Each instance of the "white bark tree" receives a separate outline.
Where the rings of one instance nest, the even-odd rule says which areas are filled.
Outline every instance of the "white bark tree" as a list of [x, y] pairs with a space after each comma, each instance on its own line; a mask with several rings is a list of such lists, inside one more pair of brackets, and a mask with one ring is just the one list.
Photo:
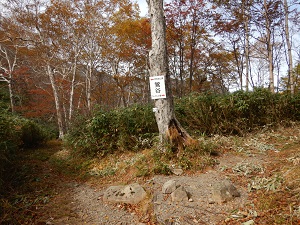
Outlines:
[[242, 3], [242, 8], [244, 16], [243, 22], [245, 35], [245, 66], [246, 86], [246, 91], [249, 91], [249, 86], [250, 68], [250, 28], [250, 21], [251, 17], [250, 12], [250, 5], [253, 3], [248, 1], [244, 3]]
[[289, 31], [289, 8], [287, 0], [285, 0], [283, 1], [284, 13], [284, 26], [285, 38], [287, 46], [288, 62], [288, 76], [289, 80], [288, 85], [288, 89], [290, 89], [292, 95], [296, 91], [294, 90], [295, 88], [293, 72], [293, 63], [292, 50], [291, 39]]
[[167, 44], [166, 43], [166, 32], [164, 12], [163, 5], [163, 0], [147, 0], [149, 8], [149, 13], [151, 21], [151, 26], [152, 48], [149, 54], [150, 72], [149, 70], [150, 76], [156, 76], [160, 75], [165, 77], [166, 87], [166, 98], [160, 99], [155, 100], [155, 107], [158, 109], [155, 113], [156, 121], [158, 126], [160, 138], [162, 144], [166, 143], [170, 143], [174, 147], [180, 150], [184, 148], [184, 146], [188, 144], [191, 139], [190, 135], [184, 130], [178, 121], [175, 116], [174, 110], [173, 99], [171, 89], [171, 82], [168, 69]]
[[275, 90], [274, 85], [274, 68], [273, 55], [273, 51], [272, 32], [272, 28], [270, 16], [268, 12], [268, 5], [267, 0], [264, 0], [264, 5], [263, 3], [264, 8], [264, 12], [263, 12], [265, 19], [266, 38], [266, 46], [268, 55], [269, 71], [269, 81], [270, 91], [274, 93]]
[[3, 72], [4, 73], [0, 73], [0, 81], [3, 81], [7, 83], [9, 92], [10, 101], [10, 105], [12, 113], [16, 112], [15, 111], [15, 103], [14, 98], [13, 83], [14, 79], [13, 74], [17, 65], [17, 61], [18, 47], [16, 46], [10, 48], [10, 49], [5, 46], [0, 42], [0, 58], [1, 56], [0, 64], [0, 68]]
[[51, 85], [55, 102], [55, 106], [56, 110], [58, 127], [59, 133], [59, 138], [63, 138], [65, 133], [65, 129], [63, 120], [64, 120], [62, 111], [61, 106], [61, 102], [58, 91], [58, 86], [57, 86], [54, 74], [54, 71], [48, 63], [46, 72], [48, 76], [51, 83]]
[[9, 95], [10, 99], [10, 107], [12, 112], [15, 113], [15, 107], [16, 101], [15, 103], [16, 96], [14, 91], [16, 82], [16, 71], [22, 67], [22, 53], [26, 48], [29, 41], [23, 38], [23, 34], [22, 29], [20, 29], [18, 25], [11, 23], [15, 19], [12, 14], [10, 18], [1, 18], [0, 29], [0, 81], [6, 82], [8, 86]]

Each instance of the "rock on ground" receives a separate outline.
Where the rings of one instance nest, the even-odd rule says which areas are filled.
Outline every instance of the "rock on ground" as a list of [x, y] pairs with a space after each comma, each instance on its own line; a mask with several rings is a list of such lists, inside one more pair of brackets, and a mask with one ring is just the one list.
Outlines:
[[[178, 177], [178, 176], [171, 177], [157, 176], [153, 178], [154, 186], [153, 188], [154, 192], [153, 205], [154, 203], [154, 213], [158, 224], [189, 224], [190, 221], [195, 221], [192, 223], [205, 224], [216, 224], [227, 216], [228, 211], [236, 209], [245, 204], [247, 200], [247, 191], [242, 189], [238, 191], [241, 193], [240, 198], [234, 198], [230, 201], [220, 204], [212, 204], [211, 199], [215, 184], [223, 183], [226, 177], [221, 175], [218, 171], [208, 171], [208, 172], [194, 177], [182, 176]], [[166, 184], [168, 184], [172, 187], [177, 187], [175, 193], [177, 189], [184, 197], [179, 197], [175, 200], [173, 192], [170, 195], [170, 191], [166, 191]], [[160, 188], [164, 186], [164, 189]], [[163, 193], [168, 192], [169, 194]]]
[[112, 186], [107, 189], [104, 193], [103, 199], [104, 201], [120, 203], [136, 204], [143, 200], [147, 195], [145, 191], [138, 183], [134, 183], [126, 186], [120, 185], [122, 186]]

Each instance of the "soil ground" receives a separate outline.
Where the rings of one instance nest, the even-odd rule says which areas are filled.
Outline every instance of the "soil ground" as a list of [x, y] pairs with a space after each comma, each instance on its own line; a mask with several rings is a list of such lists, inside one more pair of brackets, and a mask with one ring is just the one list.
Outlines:
[[[200, 170], [184, 170], [183, 174], [179, 176], [172, 175], [168, 176], [163, 175], [141, 174], [141, 168], [135, 174], [129, 165], [126, 168], [119, 166], [117, 171], [108, 166], [107, 161], [113, 162], [108, 165], [132, 161], [138, 154], [134, 153], [110, 156], [105, 162], [82, 159], [71, 160], [70, 150], [64, 148], [59, 141], [51, 141], [44, 147], [20, 152], [17, 159], [17, 166], [7, 172], [9, 176], [6, 192], [2, 194], [0, 201], [2, 211], [0, 220], [0, 224], [68, 224], [72, 225], [81, 224], [200, 224], [284, 224], [296, 225], [300, 223], [300, 126], [296, 124], [289, 128], [282, 127], [275, 130], [270, 129], [251, 134], [244, 137], [227, 137], [215, 136], [210, 139], [218, 143], [218, 156], [212, 156], [216, 163]], [[112, 185], [127, 184], [137, 182], [141, 184], [148, 193], [148, 199], [136, 205], [122, 204], [112, 204], [103, 202], [102, 197], [106, 188]], [[186, 204], [173, 204], [169, 197], [161, 195], [161, 186], [170, 179], [175, 179], [191, 188], [197, 189], [197, 195], [193, 197], [193, 201]], [[241, 193], [241, 197], [225, 203], [213, 203], [209, 201], [211, 185], [221, 179], [230, 179]], [[144, 156], [138, 160], [148, 160], [147, 152], [140, 153]], [[155, 205], [159, 199], [159, 205]]]

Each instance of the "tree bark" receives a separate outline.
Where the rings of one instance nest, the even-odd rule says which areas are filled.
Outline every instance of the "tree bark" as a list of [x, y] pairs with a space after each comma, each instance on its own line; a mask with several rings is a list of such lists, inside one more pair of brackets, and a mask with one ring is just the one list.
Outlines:
[[171, 82], [168, 69], [167, 47], [166, 42], [166, 34], [165, 21], [163, 7], [163, 0], [147, 0], [151, 22], [152, 49], [149, 53], [150, 71], [149, 70], [150, 76], [164, 76], [166, 84], [166, 98], [160, 99], [155, 100], [155, 107], [158, 109], [155, 113], [156, 120], [159, 130], [160, 140], [162, 144], [170, 144], [174, 147], [179, 150], [185, 146], [191, 138], [189, 134], [184, 130], [178, 121], [175, 116], [173, 103], [173, 99], [171, 89]]
[[89, 114], [91, 111], [91, 87], [92, 71], [92, 60], [89, 60], [89, 64], [87, 65], [86, 72], [86, 98], [88, 110]]
[[57, 84], [56, 86], [54, 75], [50, 65], [47, 65], [47, 72], [49, 79], [51, 83], [52, 88], [55, 101], [56, 112], [57, 114], [57, 118], [59, 133], [59, 138], [63, 138], [65, 133], [64, 131], [63, 118], [62, 112], [60, 104], [58, 91], [57, 88]]
[[250, 51], [249, 53], [250, 47], [250, 43], [249, 39], [250, 35], [249, 28], [249, 23], [250, 11], [249, 6], [243, 5], [244, 16], [245, 18], [243, 22], [244, 22], [245, 36], [245, 58], [246, 72], [245, 70], [246, 76], [246, 91], [249, 91], [249, 79], [250, 55]]
[[264, 10], [266, 34], [266, 42], [268, 58], [269, 70], [269, 87], [271, 92], [273, 93], [275, 92], [274, 83], [274, 72], [273, 53], [273, 45], [271, 35], [272, 35], [271, 28], [271, 24], [268, 13], [268, 5], [266, 0], [264, 0]]
[[79, 42], [76, 40], [75, 52], [74, 56], [73, 69], [72, 74], [71, 87], [69, 99], [69, 110], [68, 121], [70, 124], [73, 115], [74, 105], [74, 101], [75, 85], [77, 69], [77, 62], [79, 54], [78, 46], [77, 42]]
[[192, 91], [192, 85], [194, 74], [194, 58], [196, 45], [197, 31], [197, 27], [198, 25], [196, 21], [196, 17], [195, 12], [193, 12], [192, 21], [191, 41], [190, 46], [190, 51], [191, 57], [190, 55], [189, 73], [189, 93], [193, 92]]
[[285, 27], [284, 32], [285, 30], [285, 35], [288, 51], [288, 77], [289, 81], [288, 84], [288, 88], [290, 91], [292, 95], [293, 95], [295, 91], [294, 89], [295, 85], [294, 82], [293, 69], [293, 65], [292, 50], [290, 38], [289, 29], [289, 20], [288, 15], [289, 17], [289, 12], [287, 0], [284, 0], [284, 5]]
[[17, 45], [14, 45], [15, 49], [10, 55], [8, 51], [8, 50], [0, 44], [0, 57], [4, 59], [5, 62], [6, 60], [7, 67], [1, 65], [3, 64], [0, 61], [0, 68], [6, 73], [7, 77], [3, 76], [5, 75], [0, 75], [0, 81], [4, 81], [7, 82], [9, 91], [10, 105], [12, 114], [13, 113], [15, 113], [15, 103], [14, 96], [13, 85], [14, 79], [13, 74], [17, 65], [17, 59], [18, 49]]

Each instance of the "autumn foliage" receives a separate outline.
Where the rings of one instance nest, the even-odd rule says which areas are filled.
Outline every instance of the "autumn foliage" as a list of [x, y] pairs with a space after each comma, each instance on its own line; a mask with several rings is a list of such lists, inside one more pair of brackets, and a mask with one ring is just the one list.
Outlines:
[[[20, 1], [11, 1], [15, 4], [2, 4], [5, 11], [1, 16], [0, 43], [0, 81], [7, 86], [10, 100], [10, 109], [27, 117], [49, 119], [57, 123], [61, 137], [67, 132], [76, 114], [88, 115], [99, 106], [106, 110], [130, 106], [137, 103], [144, 104], [151, 102], [149, 94], [149, 53], [151, 46], [151, 38], [150, 21], [148, 16], [140, 17], [138, 5], [130, 0], [116, 1], [99, 0], [95, 1], [78, 0], [74, 1], [65, 0], [61, 1], [56, 0], [48, 2], [36, 1], [30, 5]], [[182, 98], [191, 93], [201, 93], [205, 92], [225, 94], [233, 90], [248, 90], [258, 87], [266, 87], [274, 83], [274, 90], [289, 90], [293, 84], [297, 86], [299, 73], [289, 69], [288, 77], [284, 68], [285, 41], [281, 40], [285, 28], [282, 23], [287, 12], [294, 29], [298, 29], [297, 10], [292, 0], [287, 2], [289, 11], [285, 11], [279, 1], [254, 2], [250, 1], [220, 1], [188, 0], [182, 1], [172, 0], [165, 4], [166, 25], [169, 71], [171, 78], [173, 96]], [[271, 75], [279, 77], [276, 82], [270, 81]], [[298, 67], [292, 64], [292, 68]], [[290, 47], [296, 49], [295, 45]]]

